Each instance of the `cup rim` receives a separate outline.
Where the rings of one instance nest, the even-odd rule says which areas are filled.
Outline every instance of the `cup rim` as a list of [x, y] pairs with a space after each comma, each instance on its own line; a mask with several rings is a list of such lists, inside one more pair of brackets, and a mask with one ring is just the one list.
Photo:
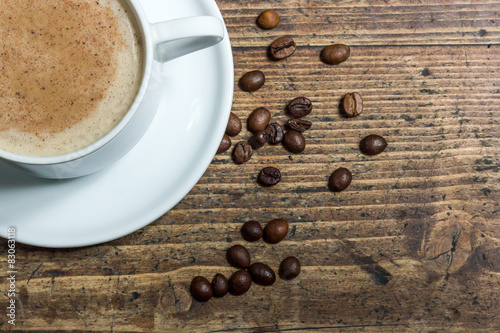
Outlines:
[[108, 144], [125, 129], [130, 122], [135, 116], [146, 94], [148, 85], [150, 78], [154, 52], [152, 42], [149, 22], [138, 0], [126, 0], [135, 17], [136, 23], [142, 38], [143, 54], [143, 71], [141, 79], [141, 84], [131, 105], [126, 113], [120, 121], [106, 134], [100, 139], [85, 147], [75, 151], [59, 155], [45, 157], [41, 156], [24, 155], [9, 152], [0, 148], [0, 159], [4, 159], [11, 162], [32, 165], [51, 165], [64, 163], [76, 160], [93, 153], [99, 150]]

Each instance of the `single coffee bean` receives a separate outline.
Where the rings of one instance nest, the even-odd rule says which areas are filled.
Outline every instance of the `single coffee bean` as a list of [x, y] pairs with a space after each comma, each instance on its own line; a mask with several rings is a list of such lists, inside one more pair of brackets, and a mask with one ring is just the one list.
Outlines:
[[287, 109], [290, 114], [297, 118], [300, 118], [305, 116], [311, 113], [313, 106], [311, 102], [308, 98], [302, 97], [298, 97], [293, 100], [288, 104]]
[[328, 46], [323, 49], [321, 53], [321, 57], [322, 61], [328, 64], [338, 64], [343, 62], [349, 58], [350, 54], [350, 49], [347, 45], [341, 44], [334, 44]]
[[254, 150], [257, 149], [264, 147], [264, 146], [267, 142], [269, 138], [269, 137], [268, 133], [264, 130], [260, 131], [259, 131], [254, 135], [248, 139], [248, 143], [251, 145]]
[[298, 131], [299, 132], [303, 132], [311, 128], [312, 124], [310, 121], [303, 119], [298, 119], [300, 118], [296, 119], [289, 119], [287, 122], [287, 126], [292, 130]]
[[239, 82], [239, 84], [242, 90], [249, 92], [251, 92], [255, 91], [259, 89], [264, 85], [265, 81], [265, 77], [264, 73], [258, 70], [248, 72], [242, 76]]
[[262, 130], [258, 132], [255, 135], [250, 138], [248, 142], [252, 147], [254, 149], [258, 149], [262, 147], [268, 142], [269, 136], [267, 131], [266, 130]]
[[363, 110], [363, 101], [360, 94], [355, 92], [356, 93], [349, 93], [344, 96], [343, 101], [343, 109], [345, 113], [348, 117], [353, 117], [357, 116], [361, 114]]
[[261, 185], [266, 186], [271, 186], [275, 185], [281, 181], [281, 173], [278, 168], [272, 167], [266, 167], [261, 170], [258, 176], [257, 180]]
[[227, 251], [226, 255], [227, 261], [233, 266], [239, 268], [245, 268], [249, 267], [251, 262], [250, 255], [248, 251], [244, 246], [240, 245], [235, 245], [231, 247]]
[[380, 153], [384, 151], [387, 146], [387, 144], [386, 140], [382, 137], [378, 135], [370, 135], [361, 140], [360, 144], [360, 148], [362, 152], [368, 155], [375, 155]]
[[264, 229], [264, 241], [271, 243], [278, 243], [283, 240], [286, 236], [288, 232], [288, 222], [283, 219], [274, 219], [268, 223]]
[[242, 128], [242, 123], [238, 116], [232, 112], [231, 111], [230, 115], [226, 129], [225, 133], [229, 136], [235, 136], [239, 134]]
[[229, 279], [229, 291], [231, 294], [236, 296], [241, 295], [247, 292], [250, 288], [252, 283], [252, 279], [249, 273], [245, 270], [239, 270], [232, 274], [232, 275]]
[[272, 10], [266, 10], [259, 15], [257, 19], [257, 25], [263, 29], [269, 30], [274, 28], [278, 25], [280, 21], [280, 17], [276, 11]]
[[268, 143], [272, 144], [276, 144], [280, 143], [283, 139], [284, 135], [282, 126], [277, 123], [271, 123], [266, 127], [265, 131], [267, 132], [268, 136]]
[[222, 297], [226, 295], [228, 291], [228, 281], [225, 276], [219, 273], [217, 273], [214, 277], [211, 284], [212, 285], [213, 295], [214, 297], [218, 298]]
[[296, 49], [296, 45], [293, 39], [289, 36], [283, 36], [274, 41], [270, 46], [269, 50], [271, 57], [275, 60], [281, 60], [286, 58], [290, 56], [294, 53]]
[[279, 275], [282, 279], [289, 280], [293, 279], [299, 275], [301, 270], [301, 266], [300, 262], [296, 257], [292, 256], [290, 256], [283, 260], [279, 268]]
[[223, 153], [223, 152], [227, 151], [230, 147], [232, 143], [231, 144], [231, 140], [228, 135], [224, 135], [222, 140], [217, 151], [217, 154]]
[[261, 225], [259, 222], [255, 221], [249, 221], [245, 223], [244, 223], [241, 229], [242, 238], [249, 242], [253, 242], [257, 241], [261, 238], [263, 234], [263, 230]]
[[235, 163], [238, 164], [242, 164], [246, 162], [251, 158], [253, 154], [253, 150], [251, 145], [246, 142], [242, 141], [237, 143], [233, 151], [233, 158]]
[[261, 285], [268, 286], [273, 284], [276, 280], [276, 276], [274, 271], [267, 265], [263, 263], [257, 262], [259, 263], [254, 263], [249, 267], [248, 271], [252, 278], [253, 282]]
[[253, 132], [257, 132], [265, 129], [266, 127], [269, 123], [271, 119], [271, 114], [269, 110], [265, 108], [261, 107], [256, 109], [250, 114], [250, 115], [247, 122], [248, 122], [248, 128]]
[[198, 301], [201, 302], [205, 302], [211, 299], [213, 295], [213, 292], [212, 287], [210, 283], [206, 278], [201, 276], [196, 276], [192, 281], [190, 287], [190, 292], [193, 298]]
[[299, 132], [294, 130], [293, 130], [286, 132], [283, 139], [283, 144], [287, 150], [293, 153], [299, 153], [303, 151], [304, 151], [306, 145], [304, 136]]
[[348, 169], [344, 168], [340, 168], [336, 170], [331, 174], [331, 175], [328, 182], [328, 186], [332, 191], [339, 192], [345, 190], [350, 184], [352, 180], [352, 175], [350, 171]]

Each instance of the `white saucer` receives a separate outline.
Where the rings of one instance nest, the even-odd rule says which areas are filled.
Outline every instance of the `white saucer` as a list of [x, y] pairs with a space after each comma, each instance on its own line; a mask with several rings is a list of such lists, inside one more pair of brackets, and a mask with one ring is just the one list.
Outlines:
[[[154, 121], [140, 143], [123, 158], [105, 170], [89, 176], [72, 180], [58, 181], [34, 178], [0, 161], [0, 236], [6, 237], [8, 227], [16, 227], [16, 241], [32, 245], [47, 247], [72, 247], [92, 245], [115, 239], [133, 232], [156, 220], [181, 200], [196, 184], [212, 161], [224, 133], [232, 104], [234, 77], [233, 61], [230, 43], [226, 29], [226, 37], [219, 45], [172, 61], [164, 65], [162, 74], [166, 80], [166, 92]], [[197, 15], [210, 15], [222, 17], [214, 0], [142, 0], [143, 6], [151, 22]]]

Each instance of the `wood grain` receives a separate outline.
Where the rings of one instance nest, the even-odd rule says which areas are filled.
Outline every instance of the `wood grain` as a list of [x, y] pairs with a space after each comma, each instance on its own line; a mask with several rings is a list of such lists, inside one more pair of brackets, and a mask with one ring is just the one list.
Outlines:
[[[287, 119], [284, 108], [294, 97], [307, 96], [314, 104], [305, 153], [290, 154], [280, 146], [267, 146], [257, 151], [248, 163], [238, 166], [232, 163], [229, 152], [217, 156], [195, 188], [173, 209], [157, 221], [129, 236], [98, 246], [79, 249], [57, 250], [20, 246], [18, 250], [18, 324], [12, 328], [0, 314], [0, 329], [28, 332], [226, 332], [498, 332], [500, 328], [500, 194], [500, 126], [500, 1], [320, 0], [243, 1], [218, 0], [232, 42], [235, 67], [235, 90], [233, 110], [244, 122], [252, 110], [265, 105], [281, 124]], [[225, 250], [234, 243], [245, 244], [238, 233], [242, 223], [251, 219], [266, 222], [277, 217], [289, 219], [291, 232], [286, 240], [274, 246], [260, 242], [247, 244], [254, 261], [262, 261], [277, 269], [282, 258], [293, 254], [301, 259], [304, 271], [293, 281], [278, 280], [272, 287], [253, 286], [245, 296], [229, 296], [202, 304], [192, 301], [187, 290], [194, 275], [213, 276], [217, 271], [229, 276], [234, 270], [225, 262]], [[299, 47], [293, 56], [277, 63], [266, 58], [266, 48], [277, 36], [292, 35]], [[339, 66], [327, 66], [318, 59], [322, 47], [338, 41], [351, 46], [351, 58]], [[344, 93], [358, 91], [365, 100], [365, 111], [359, 118], [345, 119], [339, 113], [339, 102]], [[358, 152], [359, 140], [367, 134], [382, 134], [390, 144], [384, 153], [369, 157]], [[253, 68], [264, 71], [267, 85], [255, 93], [246, 93], [236, 87], [240, 76]], [[332, 171], [341, 166], [351, 169], [354, 181], [345, 192], [331, 193], [326, 182]], [[284, 180], [272, 189], [256, 185], [256, 174], [266, 165], [280, 168]], [[254, 24], [259, 13], [271, 7], [281, 13], [281, 23], [275, 30], [263, 31]], [[247, 140], [251, 134], [245, 129], [232, 141]], [[6, 262], [6, 241], [0, 243], [1, 261]], [[0, 276], [5, 281], [7, 274], [3, 269]]]

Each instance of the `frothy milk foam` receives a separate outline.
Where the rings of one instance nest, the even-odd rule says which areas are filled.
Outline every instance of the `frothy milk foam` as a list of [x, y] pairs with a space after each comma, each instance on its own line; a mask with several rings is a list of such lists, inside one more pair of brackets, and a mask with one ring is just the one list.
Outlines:
[[17, 154], [39, 156], [54, 156], [78, 150], [85, 147], [106, 135], [124, 116], [133, 102], [141, 83], [143, 62], [142, 46], [134, 17], [130, 9], [123, 0], [45, 0], [41, 1], [19, 0], [0, 0], [0, 149]]

